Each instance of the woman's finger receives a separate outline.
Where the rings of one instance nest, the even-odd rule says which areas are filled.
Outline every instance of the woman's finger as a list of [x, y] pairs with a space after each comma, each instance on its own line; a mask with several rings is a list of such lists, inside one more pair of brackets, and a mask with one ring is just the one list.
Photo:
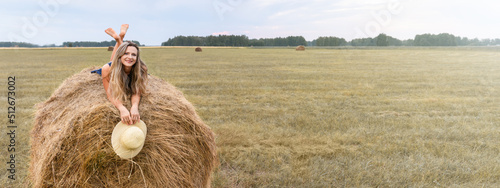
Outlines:
[[124, 124], [131, 125], [132, 123], [132, 121], [130, 117], [124, 117], [123, 119], [122, 117], [122, 121]]

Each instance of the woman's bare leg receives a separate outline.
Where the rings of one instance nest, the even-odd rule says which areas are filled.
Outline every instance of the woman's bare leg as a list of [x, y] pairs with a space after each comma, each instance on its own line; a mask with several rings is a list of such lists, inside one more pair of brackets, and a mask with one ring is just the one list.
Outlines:
[[129, 25], [127, 24], [122, 24], [121, 27], [119, 35], [117, 35], [115, 31], [111, 28], [106, 29], [105, 32], [116, 40], [116, 43], [111, 56], [110, 61], [113, 61], [113, 57], [114, 57], [116, 52], [118, 48], [123, 42], [123, 40], [128, 29]]
[[110, 59], [110, 61], [113, 61], [113, 58], [115, 54], [117, 49], [123, 42], [122, 38], [117, 34], [116, 33], [112, 28], [109, 28], [105, 30], [105, 32], [116, 40], [116, 43], [111, 56]]
[[129, 25], [130, 24], [122, 24], [121, 27], [119, 35], [122, 41], [123, 41], [125, 35], [128, 29]]

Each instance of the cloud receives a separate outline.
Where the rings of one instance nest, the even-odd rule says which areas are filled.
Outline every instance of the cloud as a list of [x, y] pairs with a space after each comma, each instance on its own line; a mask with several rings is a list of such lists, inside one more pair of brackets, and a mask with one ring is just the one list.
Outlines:
[[269, 19], [273, 19], [280, 18], [284, 16], [289, 16], [299, 11], [299, 9], [292, 9], [290, 10], [286, 10], [278, 12], [268, 17]]
[[281, 1], [283, 0], [255, 0], [251, 2], [253, 3], [252, 4], [257, 7], [263, 8], [267, 8], [271, 6], [275, 6], [278, 5], [282, 6], [284, 4], [288, 4], [297, 2], [301, 2], [297, 0]]

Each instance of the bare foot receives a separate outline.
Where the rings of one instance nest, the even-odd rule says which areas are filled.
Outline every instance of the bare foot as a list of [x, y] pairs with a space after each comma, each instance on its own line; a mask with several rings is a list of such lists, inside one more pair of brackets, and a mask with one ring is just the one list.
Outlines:
[[119, 36], [120, 36], [123, 41], [123, 39], [128, 29], [129, 25], [130, 24], [122, 24], [121, 27]]
[[116, 40], [119, 41], [121, 39], [112, 28], [109, 28], [105, 30], [105, 32]]

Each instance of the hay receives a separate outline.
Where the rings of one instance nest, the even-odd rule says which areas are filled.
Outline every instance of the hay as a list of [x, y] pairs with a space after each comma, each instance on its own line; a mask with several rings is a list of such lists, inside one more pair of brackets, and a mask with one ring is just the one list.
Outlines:
[[[94, 68], [88, 68], [64, 81], [48, 100], [36, 105], [36, 110], [34, 126], [31, 132], [31, 153], [30, 176], [33, 187], [209, 187], [212, 170], [218, 165], [214, 135], [208, 126], [204, 124], [195, 111], [193, 106], [185, 99], [182, 93], [166, 82], [153, 76], [149, 76], [148, 93], [142, 97], [139, 109], [142, 120], [149, 126], [144, 147], [140, 153], [130, 161], [121, 159], [115, 154], [111, 145], [111, 134], [114, 127], [119, 121], [119, 112], [106, 98], [100, 75], [90, 73]], [[131, 104], [127, 103], [128, 109]]]
[[201, 47], [197, 47], [196, 49], [195, 47], [195, 52], [202, 52], [202, 48]]
[[108, 51], [113, 51], [114, 49], [114, 47], [113, 46], [109, 46], [107, 50]]
[[296, 51], [305, 51], [305, 47], [306, 46], [300, 45], [296, 47]]

